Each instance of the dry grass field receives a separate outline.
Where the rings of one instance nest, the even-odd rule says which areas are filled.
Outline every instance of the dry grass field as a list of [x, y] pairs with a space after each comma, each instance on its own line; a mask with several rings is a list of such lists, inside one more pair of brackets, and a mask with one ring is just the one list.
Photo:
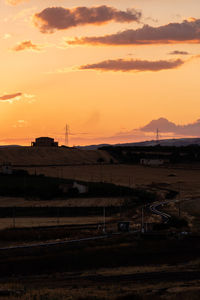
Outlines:
[[120, 206], [124, 200], [125, 198], [126, 197], [111, 198], [113, 197], [107, 198], [97, 198], [99, 197], [93, 198], [77, 198], [61, 199], [46, 201], [48, 200], [27, 200], [21, 197], [22, 198], [8, 197], [0, 197], [0, 208], [3, 207], [46, 207], [50, 206], [57, 207], [74, 207], [78, 206], [85, 207], [91, 206], [89, 207], [116, 206]]
[[[22, 253], [18, 252], [3, 253], [0, 259], [1, 265], [4, 272], [7, 265], [12, 268], [13, 263], [15, 266], [13, 277], [7, 278], [0, 277], [0, 296], [3, 291], [11, 294], [0, 299], [15, 300], [19, 299], [26, 300], [109, 300], [156, 300], [160, 299], [169, 300], [195, 300], [199, 299], [200, 289], [200, 280], [198, 250], [197, 248], [193, 259], [192, 252], [190, 254], [190, 241], [172, 241], [168, 243], [167, 241], [157, 241], [153, 242], [142, 241], [138, 242], [131, 237], [125, 236], [125, 238], [116, 238], [116, 240], [110, 240], [76, 246], [68, 247], [64, 246], [60, 248], [50, 249], [24, 250]], [[72, 263], [68, 258], [70, 254], [74, 260], [75, 268]], [[178, 252], [174, 253], [174, 249], [183, 249], [179, 256]], [[88, 268], [85, 267], [85, 260], [91, 261]], [[191, 245], [193, 248], [195, 244], [193, 240]], [[127, 266], [127, 259], [131, 261]], [[197, 247], [199, 248], [200, 245], [198, 240]], [[35, 256], [40, 262], [34, 260]], [[15, 267], [21, 266], [22, 270]], [[31, 272], [29, 266], [33, 268]], [[56, 269], [52, 274], [52, 269]], [[91, 264], [95, 262], [95, 266]], [[5, 272], [9, 273], [9, 269]]]
[[[162, 193], [163, 189], [172, 189], [178, 191], [180, 194], [176, 197], [182, 201], [181, 202], [182, 217], [187, 220], [191, 229], [199, 230], [200, 226], [200, 184], [200, 170], [185, 168], [166, 168], [162, 167], [154, 168], [135, 165], [127, 165], [113, 164], [107, 165], [103, 164], [101, 165], [87, 165], [56, 167], [43, 167], [27, 168], [30, 173], [43, 174], [54, 177], [67, 178], [88, 181], [95, 181], [108, 182], [133, 187], [141, 187], [161, 193]], [[0, 207], [41, 207], [52, 206], [57, 207], [86, 206], [120, 206], [125, 199], [122, 194], [119, 198], [77, 198], [62, 200], [40, 201], [26, 200], [24, 198], [0, 197]], [[18, 226], [36, 226], [36, 224], [43, 226], [56, 224], [57, 220], [56, 218], [33, 218], [28, 221], [28, 219], [17, 219]], [[164, 209], [173, 215], [178, 216], [179, 212], [179, 207], [178, 203], [173, 203]], [[10, 219], [0, 221], [0, 228], [3, 228], [12, 226], [12, 220]], [[73, 218], [62, 218], [62, 224], [69, 224], [69, 222], [73, 222]], [[148, 221], [155, 221], [155, 217], [149, 216]], [[80, 221], [80, 223], [87, 223], [84, 221]]]
[[[1, 285], [1, 289], [6, 291], [7, 290], [20, 295], [20, 296], [11, 296], [0, 298], [6, 300], [14, 300], [18, 299], [25, 300], [92, 300], [155, 300], [163, 299], [170, 300], [198, 300], [200, 293], [199, 280], [195, 280], [189, 283], [181, 282], [163, 282], [155, 284], [149, 283], [124, 284], [120, 282], [117, 284], [110, 284], [110, 286], [101, 283], [91, 286], [87, 284], [81, 288], [75, 283], [70, 286], [66, 287], [50, 288], [46, 287], [34, 288], [29, 284], [27, 289], [27, 282], [25, 285], [18, 283], [9, 283]], [[60, 279], [57, 275], [56, 278], [56, 283]], [[42, 279], [48, 281], [49, 278], [46, 277]], [[65, 281], [61, 277], [60, 281]], [[36, 277], [32, 280], [36, 281]], [[94, 274], [90, 274], [91, 277]], [[35, 281], [35, 286], [37, 285]]]
[[113, 164], [107, 165], [101, 164], [103, 165], [72, 166], [58, 167], [48, 167], [28, 168], [29, 172], [32, 173], [37, 172], [37, 174], [44, 174], [50, 176], [69, 178], [86, 181], [96, 181], [107, 182], [134, 187], [145, 187], [155, 184], [163, 185], [181, 192], [181, 198], [191, 199], [195, 199], [200, 198], [200, 170], [194, 169], [183, 168], [179, 169], [177, 168], [151, 167], [147, 167], [136, 165], [127, 165]]
[[92, 164], [97, 163], [98, 159], [102, 159], [106, 162], [110, 162], [111, 157], [106, 151], [96, 150], [82, 150], [74, 148], [69, 149], [65, 147], [5, 147], [0, 149], [0, 164], [5, 162], [9, 162], [15, 165], [29, 165], [34, 164], [38, 165], [40, 164], [45, 165], [52, 164], [50, 165], [73, 164]]
[[[19, 217], [14, 219], [12, 218], [0, 218], [0, 230], [2, 229], [9, 228], [13, 228], [14, 226], [19, 228], [28, 227], [52, 226], [63, 225], [72, 225], [102, 223], [103, 221], [103, 214], [101, 218], [101, 216], [81, 217], [64, 217], [60, 218], [56, 217], [42, 217], [38, 218], [36, 217], [25, 217], [21, 218]], [[113, 218], [107, 217], [105, 222], [109, 222]]]
[[[200, 170], [186, 167], [181, 166], [181, 168], [147, 167], [136, 165], [127, 165], [113, 164], [107, 165], [104, 164], [100, 165], [92, 165], [53, 167], [45, 167], [27, 168], [30, 173], [44, 174], [48, 176], [73, 179], [86, 181], [107, 182], [133, 187], [140, 187], [155, 191], [162, 194], [164, 189], [170, 189], [175, 190], [180, 193], [176, 198], [181, 200], [182, 215], [188, 222], [191, 229], [199, 230], [200, 226], [200, 222], [198, 221], [200, 218]], [[51, 201], [50, 205], [57, 206], [99, 206], [120, 205], [124, 199], [123, 194], [118, 198], [103, 198], [81, 199], [55, 200]], [[2, 198], [0, 201], [0, 206], [11, 206], [15, 205], [24, 206], [42, 206], [48, 205], [46, 201], [27, 201], [23, 199], [10, 199]], [[173, 203], [164, 209], [173, 215], [178, 216], [179, 212], [179, 207], [178, 203]], [[154, 221], [158, 219], [153, 216], [149, 216], [148, 221]]]
[[[0, 273], [0, 299], [11, 300], [100, 300], [156, 300], [160, 299], [169, 300], [198, 300], [200, 293], [200, 260], [199, 256], [200, 240], [168, 238], [170, 240], [143, 240], [138, 237], [128, 236], [124, 235], [103, 241], [52, 248], [47, 248], [31, 250], [23, 250], [7, 253], [1, 253], [0, 264], [3, 276]], [[31, 173], [43, 174], [54, 177], [66, 178], [85, 181], [108, 182], [131, 187], [140, 187], [161, 193], [168, 189], [176, 190], [180, 193], [176, 198], [181, 200], [181, 216], [188, 220], [190, 226], [198, 231], [200, 227], [200, 180], [200, 170], [185, 168], [153, 168], [134, 165], [105, 164], [97, 165], [80, 165], [57, 167], [42, 167], [26, 168]], [[59, 207], [82, 206], [120, 206], [124, 199], [122, 194], [117, 198], [78, 198], [62, 200], [41, 201], [27, 200], [23, 198], [0, 197], [0, 207], [36, 207], [55, 206]], [[39, 226], [91, 224], [103, 222], [103, 215], [95, 217], [79, 217], [71, 218], [67, 217], [59, 218], [55, 217], [39, 218], [34, 217], [24, 218], [0, 218], [0, 229], [12, 227], [35, 227]], [[178, 217], [179, 211], [179, 205], [177, 201], [162, 208]], [[155, 221], [150, 212], [144, 217], [151, 221]], [[1, 291], [7, 291], [7, 295], [1, 296]], [[140, 219], [130, 219], [136, 223]], [[107, 223], [113, 218], [106, 218]], [[8, 240], [5, 245], [10, 244]], [[88, 230], [87, 234], [92, 234]]]

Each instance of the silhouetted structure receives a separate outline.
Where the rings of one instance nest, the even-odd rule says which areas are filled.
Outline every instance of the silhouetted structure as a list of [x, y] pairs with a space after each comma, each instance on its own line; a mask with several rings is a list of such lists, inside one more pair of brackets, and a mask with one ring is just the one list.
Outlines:
[[69, 128], [68, 124], [66, 124], [65, 137], [65, 146], [67, 146], [68, 148], [69, 144]]
[[58, 142], [55, 142], [53, 138], [47, 137], [38, 137], [40, 138], [36, 138], [34, 143], [33, 141], [31, 145], [34, 147], [58, 147]]
[[140, 159], [140, 163], [141, 165], [154, 166], [159, 166], [164, 164], [165, 163], [169, 163], [169, 159], [167, 160], [168, 159], [163, 160], [165, 159], [154, 159], [142, 158]]

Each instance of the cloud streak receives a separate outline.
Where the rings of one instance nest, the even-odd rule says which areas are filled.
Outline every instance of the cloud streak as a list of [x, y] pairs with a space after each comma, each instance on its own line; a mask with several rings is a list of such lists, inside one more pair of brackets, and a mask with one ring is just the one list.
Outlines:
[[189, 55], [190, 53], [186, 51], [182, 51], [176, 50], [169, 53], [171, 55]]
[[119, 23], [139, 21], [141, 17], [141, 12], [137, 11], [134, 9], [129, 9], [125, 11], [121, 11], [115, 8], [109, 6], [103, 5], [104, 6], [93, 7], [87, 8], [89, 7], [77, 7], [70, 9], [65, 8], [61, 7], [50, 7], [45, 9], [39, 13], [35, 14], [34, 21], [35, 25], [39, 28], [42, 33], [51, 33], [57, 30], [62, 30], [82, 25], [90, 25], [88, 24], [97, 25], [101, 25], [112, 21], [121, 22]]
[[113, 34], [101, 36], [84, 37], [76, 38], [73, 40], [66, 42], [71, 45], [78, 44], [103, 45], [142, 45], [165, 44], [192, 43], [200, 43], [200, 19], [193, 19], [189, 21], [187, 19], [181, 23], [169, 23], [169, 24], [157, 27], [153, 27], [148, 25], [145, 25], [141, 28], [135, 30], [131, 29], [120, 32]]
[[20, 43], [14, 47], [13, 48], [12, 50], [17, 52], [25, 50], [40, 51], [41, 49], [42, 48], [38, 45], [34, 44], [29, 40], [25, 41], [24, 41]]
[[21, 94], [23, 93], [19, 92], [17, 93], [11, 94], [7, 94], [0, 97], [0, 101], [5, 101], [16, 100], [23, 95]]
[[0, 102], [6, 102], [13, 103], [11, 102], [19, 100], [23, 99], [27, 101], [27, 102], [31, 104], [31, 103], [35, 102], [35, 95], [23, 93], [22, 92], [18, 92], [18, 93], [9, 94], [5, 94], [2, 96], [0, 96]]
[[152, 71], [154, 72], [164, 70], [170, 69], [174, 69], [179, 67], [185, 63], [184, 61], [180, 59], [174, 60], [164, 60], [154, 61], [142, 60], [138, 60], [128, 59], [130, 60], [122, 59], [118, 59], [116, 60], [108, 60], [104, 61], [94, 64], [90, 64], [84, 65], [79, 67], [80, 70], [92, 70], [109, 71], [113, 71], [115, 72], [120, 71], [124, 72], [137, 71], [137, 72]]

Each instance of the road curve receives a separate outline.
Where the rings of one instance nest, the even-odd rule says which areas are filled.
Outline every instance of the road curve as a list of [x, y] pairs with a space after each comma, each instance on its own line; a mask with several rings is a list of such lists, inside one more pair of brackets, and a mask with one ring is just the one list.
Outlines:
[[165, 224], [169, 222], [167, 221], [169, 221], [171, 217], [170, 215], [159, 210], [159, 208], [169, 203], [171, 201], [162, 201], [162, 202], [151, 204], [149, 207], [150, 211], [154, 214], [158, 215], [162, 217], [163, 221]]

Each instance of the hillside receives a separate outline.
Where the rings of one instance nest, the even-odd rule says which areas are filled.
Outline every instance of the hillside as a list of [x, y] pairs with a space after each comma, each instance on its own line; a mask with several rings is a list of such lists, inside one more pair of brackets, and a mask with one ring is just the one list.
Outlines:
[[103, 162], [110, 162], [111, 158], [112, 158], [110, 154], [105, 151], [101, 150], [90, 150], [92, 151], [78, 149], [74, 148], [56, 147], [23, 147], [10, 147], [6, 147], [0, 148], [0, 164], [5, 163], [3, 162], [8, 162], [14, 165], [48, 165], [83, 164], [95, 164], [100, 160]]
[[[152, 146], [156, 146], [158, 143], [156, 140], [149, 140], [151, 141], [146, 141], [129, 143], [111, 144], [99, 144], [95, 145], [79, 146], [78, 148], [82, 149], [91, 150], [99, 149], [100, 148], [110, 146], [118, 147], [122, 147], [147, 146], [147, 147]], [[164, 146], [170, 146], [177, 147], [193, 145], [200, 145], [200, 138], [182, 138], [180, 139], [163, 139], [159, 140], [159, 141], [159, 145]]]

